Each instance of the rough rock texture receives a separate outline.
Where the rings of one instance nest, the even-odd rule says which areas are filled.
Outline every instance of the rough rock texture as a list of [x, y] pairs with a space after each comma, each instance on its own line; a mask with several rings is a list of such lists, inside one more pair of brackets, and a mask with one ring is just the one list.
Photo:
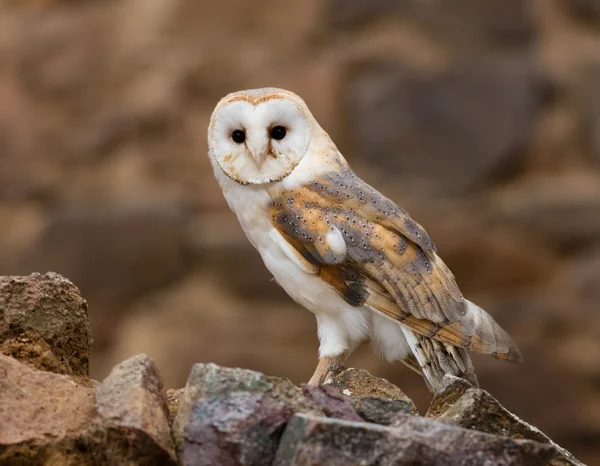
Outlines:
[[49, 464], [72, 465], [163, 465], [175, 464], [166, 411], [166, 401], [160, 390], [162, 383], [152, 362], [144, 355], [137, 356], [117, 366], [108, 378], [94, 389], [77, 383], [70, 377], [34, 369], [12, 358], [0, 354], [0, 465], [45, 465]]
[[268, 464], [269, 458], [273, 458], [282, 432], [289, 418], [296, 412], [322, 413], [320, 408], [303, 397], [302, 392], [287, 380], [267, 376], [254, 371], [224, 368], [211, 364], [195, 364], [190, 374], [173, 427], [173, 434], [180, 459], [188, 465], [236, 464], [247, 465]]
[[[156, 460], [162, 457], [166, 461], [175, 458], [168, 418], [167, 400], [163, 388], [162, 380], [155, 364], [147, 355], [137, 355], [121, 363], [114, 368], [106, 379], [96, 388], [97, 408], [103, 427], [108, 431], [115, 434], [121, 434], [123, 439], [127, 439], [124, 456], [130, 455], [134, 458], [147, 456]], [[138, 446], [138, 441], [143, 445], [143, 449]]]
[[55, 273], [40, 274], [36, 273], [23, 277], [0, 277], [0, 352], [26, 362], [33, 366], [43, 370], [64, 374], [87, 377], [89, 373], [90, 350], [92, 341], [90, 325], [87, 313], [87, 304], [76, 287], [67, 279]]
[[[433, 400], [429, 410], [427, 416], [445, 424], [453, 425], [501, 436], [506, 436], [515, 439], [527, 439], [551, 445], [553, 453], [551, 457], [551, 465], [582, 465], [570, 453], [557, 445], [538, 429], [523, 421], [503, 407], [499, 402], [483, 389], [470, 387], [464, 380], [447, 375], [444, 381], [444, 386], [442, 390]], [[393, 425], [404, 422], [403, 418], [393, 421]]]
[[388, 424], [396, 413], [403, 412], [409, 414], [419, 414], [414, 403], [402, 390], [385, 379], [374, 376], [364, 369], [348, 368], [335, 376], [327, 383], [341, 390], [344, 395], [350, 396], [351, 402], [361, 417], [366, 421], [384, 424]]
[[169, 425], [172, 426], [178, 413], [181, 400], [183, 396], [184, 392], [184, 388], [179, 389], [167, 389], [166, 394], [168, 409]]
[[96, 417], [94, 389], [80, 385], [67, 376], [36, 370], [10, 357], [0, 355], [0, 464], [13, 454], [13, 452], [26, 445], [44, 444], [52, 436], [56, 442], [78, 436]]
[[326, 416], [351, 421], [364, 421], [388, 425], [397, 413], [418, 414], [415, 405], [403, 392], [388, 381], [371, 375], [365, 370], [351, 368], [345, 370], [328, 381], [326, 385], [317, 387], [304, 385], [303, 392], [306, 397], [321, 406]]
[[537, 442], [498, 437], [466, 429], [446, 426], [427, 419], [404, 415], [405, 423], [393, 428], [360, 422], [355, 422], [298, 414], [291, 419], [284, 433], [274, 464], [276, 466], [304, 466], [322, 464], [341, 466], [388, 464], [434, 464], [442, 466], [460, 464], [493, 464], [499, 466], [527, 466], [546, 465], [551, 455], [551, 447]]

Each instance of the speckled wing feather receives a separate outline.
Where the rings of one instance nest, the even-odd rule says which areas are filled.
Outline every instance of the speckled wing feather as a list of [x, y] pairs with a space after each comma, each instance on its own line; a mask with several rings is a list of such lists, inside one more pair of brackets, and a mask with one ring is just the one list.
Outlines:
[[451, 272], [435, 252], [435, 246], [423, 228], [403, 210], [355, 175], [348, 166], [340, 163], [340, 168], [294, 189], [272, 193], [271, 216], [273, 225], [295, 252], [296, 260], [305, 261], [305, 269], [310, 270], [332, 286], [352, 306], [365, 306], [403, 324], [418, 334], [447, 345], [466, 349], [511, 361], [521, 361], [521, 356], [513, 341], [486, 312], [464, 299]]

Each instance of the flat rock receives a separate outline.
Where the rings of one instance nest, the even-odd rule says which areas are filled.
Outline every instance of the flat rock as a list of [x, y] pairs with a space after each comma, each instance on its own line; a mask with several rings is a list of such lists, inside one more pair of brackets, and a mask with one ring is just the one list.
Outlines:
[[[441, 392], [434, 397], [427, 416], [445, 424], [462, 427], [500, 436], [504, 436], [516, 439], [526, 439], [549, 445], [552, 452], [550, 465], [582, 465], [569, 452], [556, 444], [538, 429], [522, 420], [507, 410], [485, 390], [471, 387], [465, 382], [455, 377], [446, 376], [444, 380], [444, 386]], [[405, 422], [402, 417], [400, 422]], [[392, 425], [397, 425], [395, 420]]]
[[[175, 459], [168, 419], [167, 399], [163, 389], [162, 379], [154, 362], [147, 355], [142, 354], [133, 357], [115, 366], [109, 375], [96, 389], [97, 409], [103, 425], [106, 429], [124, 433], [123, 437], [131, 440], [129, 451], [136, 451], [136, 442], [141, 436], [149, 438], [146, 444], [146, 450], [138, 450], [140, 456], [151, 456], [155, 458]], [[136, 435], [131, 435], [132, 430]]]
[[306, 412], [322, 414], [322, 410], [315, 404], [303, 396], [301, 390], [286, 379], [270, 377], [255, 371], [221, 367], [214, 364], [195, 364], [190, 373], [173, 426], [173, 435], [178, 456], [183, 463], [192, 465], [233, 464], [249, 465], [254, 464], [269, 464], [269, 458], [273, 457], [280, 437], [287, 422], [295, 412]]
[[90, 324], [87, 311], [87, 304], [76, 287], [70, 281], [58, 274], [50, 272], [42, 275], [37, 273], [27, 276], [0, 277], [0, 352], [16, 358], [42, 370], [87, 378], [89, 374], [90, 348], [92, 341]]
[[274, 462], [275, 466], [298, 466], [324, 464], [335, 466], [398, 464], [434, 464], [440, 466], [462, 464], [488, 464], [498, 466], [527, 466], [546, 465], [552, 453], [550, 446], [529, 440], [516, 440], [438, 423], [429, 419], [402, 414], [403, 422], [397, 422], [395, 427], [380, 426], [375, 424], [340, 420], [302, 414], [296, 414], [290, 421], [283, 435]]

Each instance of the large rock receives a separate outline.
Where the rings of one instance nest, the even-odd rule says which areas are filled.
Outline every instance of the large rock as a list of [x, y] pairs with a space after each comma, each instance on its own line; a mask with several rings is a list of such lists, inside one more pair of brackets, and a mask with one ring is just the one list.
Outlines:
[[464, 192], [491, 179], [511, 174], [521, 161], [517, 157], [530, 137], [539, 109], [539, 90], [535, 70], [528, 56], [500, 57], [492, 55], [484, 58], [473, 58], [457, 61], [441, 72], [426, 74], [403, 63], [386, 60], [361, 64], [356, 71], [354, 79], [345, 91], [345, 105], [349, 119], [349, 132], [356, 147], [355, 153], [394, 177], [395, 182], [413, 183], [405, 189], [415, 195], [417, 188], [425, 192], [448, 193]]
[[146, 356], [137, 356], [119, 365], [96, 390], [76, 383], [70, 377], [34, 369], [9, 357], [0, 354], [0, 465], [44, 465], [48, 464], [73, 465], [87, 464], [94, 465], [175, 465], [167, 418], [166, 403], [159, 377], [152, 362]]
[[274, 455], [280, 437], [287, 422], [296, 411], [322, 414], [321, 409], [303, 396], [301, 390], [285, 379], [269, 377], [255, 371], [222, 367], [212, 364], [196, 364], [190, 373], [173, 427], [173, 435], [180, 460], [189, 465], [236, 464], [244, 465], [267, 464]]
[[90, 350], [92, 339], [86, 304], [79, 291], [70, 281], [55, 273], [40, 274], [35, 273], [24, 277], [0, 277], [0, 352], [16, 358], [42, 370], [86, 378], [89, 374]]
[[515, 440], [505, 437], [499, 437], [453, 426], [447, 426], [425, 418], [403, 415], [403, 423], [397, 422], [394, 428], [365, 423], [339, 420], [301, 414], [297, 414], [291, 419], [284, 433], [274, 462], [274, 466], [304, 466], [322, 464], [342, 466], [388, 464], [434, 464], [440, 466], [462, 464], [492, 464], [496, 466], [527, 466], [546, 465], [552, 453], [550, 446], [528, 440]]
[[461, 379], [447, 375], [444, 380], [444, 385], [441, 391], [434, 399], [427, 415], [442, 423], [462, 427], [500, 436], [505, 436], [515, 439], [527, 439], [549, 445], [552, 453], [550, 465], [582, 465], [569, 452], [557, 445], [538, 429], [525, 422], [507, 410], [485, 390], [471, 387]]

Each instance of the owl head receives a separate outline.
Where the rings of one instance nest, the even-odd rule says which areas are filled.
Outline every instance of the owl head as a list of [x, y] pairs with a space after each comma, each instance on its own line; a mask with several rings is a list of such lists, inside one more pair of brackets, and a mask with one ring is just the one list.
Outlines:
[[228, 177], [240, 184], [264, 184], [279, 181], [289, 175], [307, 152], [312, 133], [319, 127], [303, 100], [294, 93], [282, 89], [270, 88], [234, 92], [228, 95], [219, 102], [212, 115], [208, 130], [209, 156]]

